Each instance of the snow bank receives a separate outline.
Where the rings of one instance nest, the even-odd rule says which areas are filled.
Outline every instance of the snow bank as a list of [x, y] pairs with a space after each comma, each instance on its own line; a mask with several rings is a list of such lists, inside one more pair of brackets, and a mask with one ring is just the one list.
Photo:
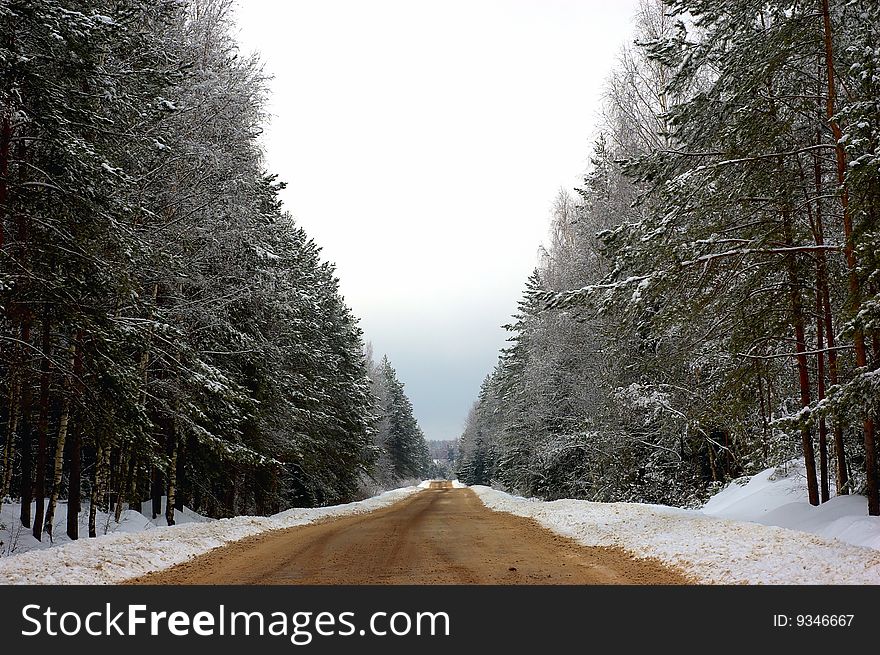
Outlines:
[[42, 550], [34, 550], [0, 559], [0, 584], [112, 584], [175, 565], [217, 547], [261, 532], [307, 524], [325, 518], [369, 512], [392, 504], [417, 491], [418, 487], [413, 486], [390, 491], [369, 499], [349, 504], [318, 508], [294, 508], [269, 517], [244, 516], [205, 522], [195, 521], [171, 527], [158, 527], [136, 532], [120, 531], [93, 539], [82, 539]]
[[706, 514], [720, 518], [748, 521], [806, 532], [828, 538], [833, 538], [854, 545], [880, 550], [880, 517], [867, 516], [867, 502], [865, 497], [856, 495], [838, 496], [816, 507], [809, 504], [807, 500], [806, 480], [802, 461], [794, 461], [780, 467], [768, 469], [752, 477], [734, 481], [708, 501], [701, 510]]
[[[67, 501], [59, 501], [53, 523], [54, 540], [50, 540], [48, 535], [44, 533], [42, 541], [34, 538], [30, 529], [23, 526], [19, 520], [21, 503], [4, 503], [0, 509], [0, 558], [37, 549], [43, 549], [70, 542], [66, 533], [67, 509]], [[138, 532], [166, 525], [164, 513], [152, 521], [149, 517], [151, 513], [151, 501], [145, 501], [141, 507], [141, 511], [126, 510], [122, 512], [119, 524], [114, 519], [113, 514], [98, 511], [96, 517], [97, 532], [101, 536], [117, 532]], [[177, 525], [195, 522], [200, 523], [214, 520], [197, 513], [187, 507], [175, 511], [175, 521]], [[78, 515], [79, 533], [85, 536], [88, 532], [88, 503], [84, 503], [84, 510]], [[31, 516], [35, 515], [35, 503], [32, 503]], [[166, 503], [166, 499], [163, 495], [161, 503], [164, 509]]]
[[[516, 497], [484, 486], [471, 486], [488, 508], [534, 519], [544, 527], [589, 546], [618, 546], [639, 556], [656, 558], [680, 567], [701, 583], [746, 584], [880, 584], [880, 552], [793, 530], [713, 517], [699, 510], [687, 510], [662, 506], [626, 503], [597, 503], [573, 500], [541, 501]], [[723, 507], [732, 508], [735, 503], [726, 504], [723, 498], [717, 501], [716, 509]], [[777, 510], [789, 504], [780, 501]]]

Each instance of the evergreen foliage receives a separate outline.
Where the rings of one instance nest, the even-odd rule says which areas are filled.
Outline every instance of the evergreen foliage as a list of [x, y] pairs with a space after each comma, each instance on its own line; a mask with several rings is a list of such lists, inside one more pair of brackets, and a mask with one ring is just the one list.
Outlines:
[[[60, 496], [76, 508], [83, 493], [90, 499], [92, 536], [96, 508], [115, 510], [153, 496], [154, 515], [163, 512], [170, 524], [182, 503], [211, 516], [274, 512], [288, 506], [350, 501], [376, 458], [371, 441], [375, 411], [358, 323], [340, 297], [333, 267], [321, 259], [320, 250], [282, 209], [277, 193], [284, 186], [264, 168], [259, 137], [264, 120], [265, 78], [259, 59], [242, 55], [235, 46], [230, 0], [131, 0], [109, 3], [98, 0], [1, 0], [0, 5], [0, 312], [0, 495], [22, 498], [22, 522], [38, 536], [52, 528], [54, 506]], [[37, 515], [30, 516], [31, 498], [37, 499]], [[77, 537], [75, 515], [67, 530]]]
[[378, 415], [373, 438], [374, 447], [378, 454], [378, 462], [372, 476], [384, 489], [396, 486], [405, 481], [429, 477], [432, 472], [426, 439], [413, 414], [413, 407], [388, 357], [384, 356], [378, 364], [372, 360], [372, 352], [368, 350], [368, 365], [372, 391], [377, 400]]
[[[577, 201], [563, 192], [554, 209], [551, 246], [527, 286], [497, 368], [485, 383], [461, 440], [463, 481], [487, 480], [528, 495], [684, 504], [696, 503], [724, 482], [796, 456], [805, 458], [810, 502], [818, 504], [836, 493], [866, 493], [870, 513], [878, 514], [875, 424], [878, 417], [880, 342], [877, 318], [878, 151], [878, 9], [873, 1], [774, 2], [678, 0], [642, 2], [634, 46], [626, 48], [608, 82], [603, 125]], [[474, 464], [491, 451], [490, 475]]]

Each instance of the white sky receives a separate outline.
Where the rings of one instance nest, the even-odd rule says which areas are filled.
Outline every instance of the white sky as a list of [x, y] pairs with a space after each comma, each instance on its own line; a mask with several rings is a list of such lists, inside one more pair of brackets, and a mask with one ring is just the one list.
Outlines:
[[633, 0], [239, 0], [240, 41], [245, 51], [259, 50], [272, 77], [271, 122], [264, 135], [269, 168], [290, 184], [283, 197], [287, 208], [336, 265], [342, 291], [378, 356], [387, 353], [405, 386], [422, 429], [432, 439], [457, 438], [483, 378], [493, 367], [506, 336], [499, 326], [509, 321], [548, 230], [549, 210], [559, 188], [577, 186], [585, 169], [603, 85], [621, 46], [630, 39]]

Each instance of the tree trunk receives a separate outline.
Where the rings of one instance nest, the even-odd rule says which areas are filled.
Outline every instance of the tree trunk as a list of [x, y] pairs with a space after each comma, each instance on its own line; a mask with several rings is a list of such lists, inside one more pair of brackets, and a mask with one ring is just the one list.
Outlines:
[[[81, 511], [81, 450], [82, 442], [81, 429], [74, 423], [72, 427], [73, 441], [71, 445], [69, 457], [70, 462], [69, 467], [68, 494], [67, 534], [73, 540], [77, 540], [79, 535], [79, 515]], [[84, 332], [80, 330], [76, 332], [74, 344], [75, 348], [72, 387], [79, 395], [82, 391], [83, 354], [82, 353]]]
[[11, 487], [14, 457], [14, 447], [18, 424], [19, 406], [19, 384], [17, 379], [14, 375], [10, 385], [10, 394], [7, 436], [3, 452], [3, 476], [0, 482], [0, 504], [2, 504], [2, 499], [9, 495]]
[[719, 482], [719, 477], [716, 464], [714, 448], [713, 444], [711, 442], [707, 442], [707, 449], [709, 462], [710, 466], [710, 470], [712, 477], [713, 482]]
[[161, 513], [161, 499], [163, 491], [163, 486], [161, 472], [158, 467], [154, 465], [151, 468], [151, 516], [154, 521]]
[[[872, 333], [872, 342], [874, 358], [873, 367], [873, 371], [880, 371], [880, 332], [876, 328]], [[875, 422], [880, 423], [880, 411], [875, 411]], [[877, 459], [878, 455], [875, 453], [874, 467], [875, 473], [879, 464]]]
[[[831, 311], [828, 269], [826, 252], [820, 248], [816, 253], [817, 267], [817, 289], [820, 295], [820, 304], [817, 308], [817, 314], [825, 320], [817, 328], [823, 328], [828, 350], [828, 377], [831, 385], [836, 386], [839, 381], [837, 352], [835, 348], [836, 342], [833, 326], [833, 316]], [[835, 416], [833, 422], [835, 460], [836, 464], [836, 494], [841, 495], [848, 494], [849, 478], [847, 470], [845, 446], [841, 421]], [[814, 179], [816, 198], [815, 242], [817, 246], [824, 246], [824, 225], [821, 199], [823, 190], [821, 164], [820, 158], [817, 154], [814, 158]]]
[[762, 423], [762, 455], [763, 459], [762, 464], [765, 466], [769, 458], [769, 424], [767, 410], [765, 406], [765, 401], [761, 366], [757, 359], [755, 365], [760, 403], [760, 408]]
[[0, 248], [2, 248], [5, 242], [5, 211], [8, 204], [8, 188], [7, 181], [9, 174], [9, 161], [10, 147], [12, 136], [12, 129], [10, 111], [7, 107], [3, 114], [2, 121], [2, 126], [0, 126], [0, 209], [0, 242]]
[[78, 540], [79, 514], [81, 510], [81, 434], [74, 424], [73, 431], [73, 437], [70, 454], [70, 466], [68, 486], [67, 529], [67, 535], [72, 540]]
[[[161, 473], [155, 465], [150, 465], [150, 481], [151, 519], [155, 520], [161, 513], [161, 502], [162, 488]], [[148, 369], [154, 328], [152, 322], [148, 329], [146, 347], [141, 355], [140, 372], [142, 382], [141, 401], [142, 406], [146, 407], [148, 384]], [[155, 282], [152, 289], [152, 304], [153, 308], [157, 307], [159, 295], [159, 283]]]
[[129, 457], [128, 470], [128, 486], [126, 491], [127, 495], [127, 500], [130, 510], [141, 512], [141, 499], [138, 495], [138, 463], [137, 453], [136, 449], [132, 449], [131, 457]]
[[[5, 245], [5, 216], [8, 203], [8, 188], [7, 181], [9, 173], [9, 159], [12, 130], [10, 110], [5, 107], [0, 128], [0, 250]], [[4, 445], [2, 467], [2, 478], [0, 478], [0, 507], [2, 507], [3, 498], [8, 494], [11, 481], [11, 473], [13, 446], [16, 431], [17, 407], [16, 379], [14, 370], [10, 372], [10, 401], [6, 440]]]
[[96, 519], [97, 507], [97, 500], [99, 496], [99, 491], [101, 472], [102, 469], [101, 464], [104, 454], [104, 447], [99, 445], [96, 450], [95, 461], [95, 466], [89, 512], [88, 527], [89, 538], [93, 538], [97, 537]]
[[121, 456], [121, 451], [116, 451], [110, 447], [108, 460], [109, 462], [106, 487], [107, 493], [107, 501], [108, 513], [114, 508], [117, 496], [116, 492], [118, 481]]
[[225, 506], [222, 510], [225, 515], [230, 516], [235, 516], [235, 508], [237, 496], [237, 477], [233, 474], [227, 479], [226, 483]]
[[177, 476], [178, 439], [176, 433], [174, 419], [170, 421], [171, 427], [171, 431], [169, 435], [170, 445], [170, 459], [168, 473], [166, 501], [166, 517], [167, 525], [171, 526], [175, 524], [174, 516]]
[[43, 529], [49, 534], [50, 540], [53, 540], [53, 525], [55, 513], [60, 491], [63, 474], [63, 456], [70, 416], [71, 404], [71, 399], [68, 395], [63, 399], [59, 422], [53, 469], [53, 481]]
[[89, 521], [89, 537], [93, 538], [97, 536], [97, 528], [96, 521], [98, 508], [103, 506], [109, 474], [110, 453], [111, 449], [109, 446], [99, 446], [97, 450], [96, 457], [94, 482], [90, 506]]
[[[809, 407], [811, 400], [808, 362], [806, 352], [805, 323], [795, 254], [789, 254], [786, 258], [786, 267], [789, 280], [792, 321], [795, 332], [798, 376], [802, 409]], [[811, 432], [808, 426], [803, 424], [801, 428], [802, 450], [804, 456], [809, 500], [810, 504], [819, 505], [819, 495], [816, 474], [816, 464]], [[793, 246], [793, 240], [791, 218], [787, 210], [783, 210], [783, 224], [786, 246]]]
[[[32, 447], [31, 422], [31, 402], [32, 396], [27, 363], [27, 356], [24, 354], [21, 372], [21, 415], [20, 419], [21, 433], [21, 505], [20, 520], [23, 527], [31, 528], [31, 504], [33, 496]], [[30, 343], [30, 319], [26, 316], [23, 321], [21, 329], [21, 339], [24, 345]]]
[[128, 464], [129, 454], [128, 456], [129, 447], [124, 445], [120, 451], [115, 484], [114, 521], [118, 524], [121, 520], [121, 516], [123, 509], [123, 503], [129, 483], [128, 474], [129, 468]]
[[184, 462], [187, 454], [186, 441], [182, 440], [178, 437], [177, 446], [177, 458], [175, 500], [174, 506], [177, 511], [182, 511], [184, 506], [188, 502], [184, 485], [185, 481], [184, 468]]
[[[842, 132], [835, 118], [836, 92], [835, 88], [833, 43], [829, 4], [829, 0], [821, 0], [828, 91], [826, 105], [826, 114], [834, 137], [837, 169], [837, 179], [840, 190], [840, 200], [843, 212], [843, 223], [845, 239], [844, 250], [848, 272], [850, 297], [854, 316], [859, 316], [861, 308], [861, 291], [858, 277], [853, 225], [846, 182], [846, 154], [842, 140]], [[869, 413], [863, 417], [863, 428], [866, 465], [866, 493], [868, 505], [868, 514], [874, 516], [880, 515], [880, 489], [878, 485], [876, 462], [876, 450], [873, 420]], [[857, 323], [853, 333], [856, 367], [864, 369], [866, 365], [866, 350], [863, 330]]]
[[[821, 292], [817, 288], [816, 295], [816, 319], [817, 341], [817, 399], [820, 403], [825, 397], [825, 372], [823, 350], [824, 346], [822, 306]], [[818, 423], [819, 441], [820, 494], [822, 503], [829, 501], [828, 449], [827, 444], [827, 429], [824, 416], [820, 416]]]
[[[44, 524], [44, 529], [53, 540], [53, 525], [55, 512], [60, 492], [63, 470], [63, 458], [72, 404], [72, 385], [69, 376], [65, 382], [56, 443], [53, 472], [53, 482]], [[78, 357], [76, 340], [70, 347], [71, 355], [69, 365], [75, 377]]]
[[32, 533], [35, 539], [41, 540], [44, 525], [45, 499], [45, 482], [50, 391], [51, 353], [51, 338], [50, 323], [48, 317], [44, 317], [43, 321], [42, 348], [43, 352], [41, 365], [40, 388], [39, 410], [37, 431], [38, 441], [35, 482], [35, 504], [36, 508]]

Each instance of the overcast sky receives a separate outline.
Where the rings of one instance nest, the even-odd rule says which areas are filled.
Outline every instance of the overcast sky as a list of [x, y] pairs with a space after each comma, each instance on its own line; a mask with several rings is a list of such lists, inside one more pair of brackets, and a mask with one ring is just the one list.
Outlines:
[[457, 439], [483, 379], [492, 368], [506, 337], [500, 326], [509, 320], [548, 233], [550, 207], [560, 187], [576, 187], [585, 171], [603, 83], [622, 45], [629, 40], [633, 0], [239, 0], [240, 41], [245, 51], [259, 50], [272, 77], [271, 119], [264, 136], [269, 168], [290, 184], [283, 197], [287, 208], [336, 265], [342, 291], [377, 354], [388, 354], [406, 388], [428, 439]]

